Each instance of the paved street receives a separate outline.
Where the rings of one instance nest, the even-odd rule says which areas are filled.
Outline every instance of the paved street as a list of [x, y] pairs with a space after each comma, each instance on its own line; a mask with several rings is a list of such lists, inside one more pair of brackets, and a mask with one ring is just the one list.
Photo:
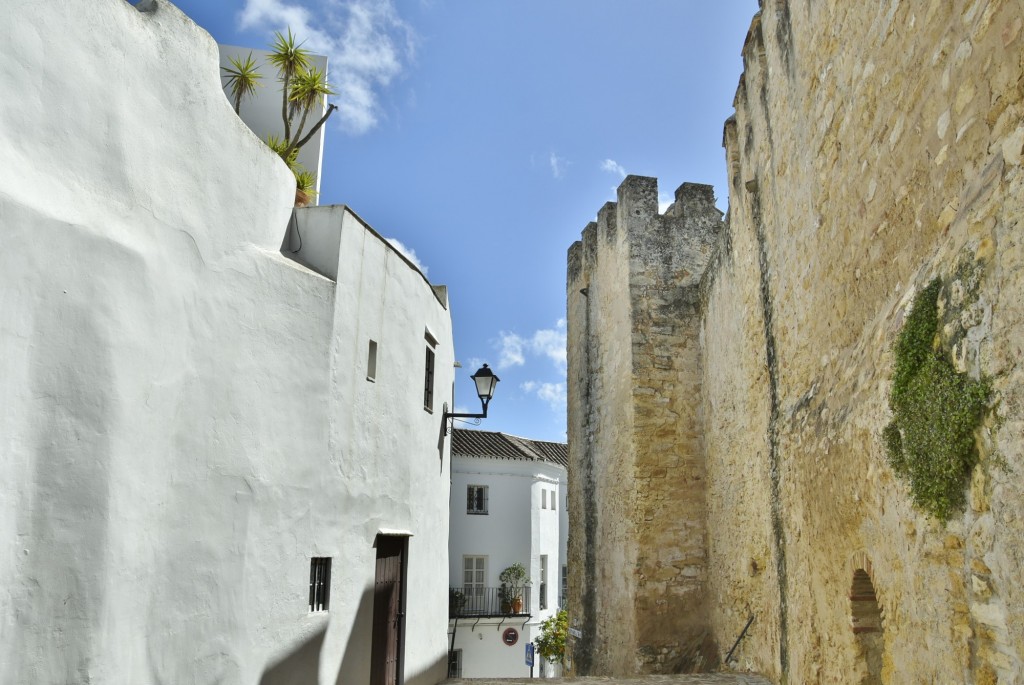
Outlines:
[[[689, 675], [654, 675], [639, 677], [586, 677], [563, 679], [543, 679], [544, 685], [568, 684], [591, 685], [771, 685], [768, 680], [760, 676], [744, 674], [718, 673]], [[451, 679], [444, 682], [451, 685], [525, 685], [529, 683], [536, 683], [539, 679], [511, 679]]]

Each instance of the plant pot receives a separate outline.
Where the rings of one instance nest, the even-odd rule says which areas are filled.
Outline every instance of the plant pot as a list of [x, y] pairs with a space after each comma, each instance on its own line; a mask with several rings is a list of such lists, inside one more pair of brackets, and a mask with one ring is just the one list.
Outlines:
[[297, 188], [295, 194], [294, 206], [300, 208], [308, 206], [312, 200], [312, 196], [307, 192]]
[[518, 597], [513, 599], [511, 603], [511, 607], [512, 613], [519, 614], [522, 610], [523, 602], [522, 598]]

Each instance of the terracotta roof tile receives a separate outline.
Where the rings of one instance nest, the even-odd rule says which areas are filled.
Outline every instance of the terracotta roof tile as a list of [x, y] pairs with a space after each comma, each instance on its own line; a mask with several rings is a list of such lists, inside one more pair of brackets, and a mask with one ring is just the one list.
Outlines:
[[568, 468], [568, 452], [566, 443], [538, 441], [497, 432], [453, 428], [452, 433], [452, 446], [451, 451], [453, 456], [502, 458], [507, 459], [550, 462]]

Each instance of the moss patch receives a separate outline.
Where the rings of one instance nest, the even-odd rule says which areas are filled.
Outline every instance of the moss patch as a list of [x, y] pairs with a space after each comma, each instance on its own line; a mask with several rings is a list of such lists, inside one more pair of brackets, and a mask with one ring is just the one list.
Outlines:
[[895, 418], [883, 431], [889, 462], [896, 473], [909, 480], [915, 505], [942, 521], [947, 521], [954, 512], [962, 510], [966, 502], [966, 483], [978, 457], [973, 433], [983, 418], [991, 391], [987, 380], [974, 380], [964, 374], [958, 374], [939, 343], [939, 321], [938, 304], [941, 282], [937, 278], [917, 295], [894, 348], [895, 357], [890, 404]]

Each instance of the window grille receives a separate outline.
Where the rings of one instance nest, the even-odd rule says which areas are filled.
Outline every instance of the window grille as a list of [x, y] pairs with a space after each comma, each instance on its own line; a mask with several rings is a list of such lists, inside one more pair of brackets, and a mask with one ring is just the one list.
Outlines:
[[462, 678], [462, 649], [457, 649], [449, 652], [448, 665], [448, 678]]
[[330, 589], [331, 557], [312, 557], [310, 567], [310, 578], [309, 601], [310, 612], [327, 611], [329, 607]]
[[474, 485], [467, 486], [467, 514], [485, 515], [488, 514], [488, 486]]
[[433, 412], [434, 386], [434, 375], [435, 353], [429, 345], [426, 349], [425, 378], [424, 401], [424, 410]]

